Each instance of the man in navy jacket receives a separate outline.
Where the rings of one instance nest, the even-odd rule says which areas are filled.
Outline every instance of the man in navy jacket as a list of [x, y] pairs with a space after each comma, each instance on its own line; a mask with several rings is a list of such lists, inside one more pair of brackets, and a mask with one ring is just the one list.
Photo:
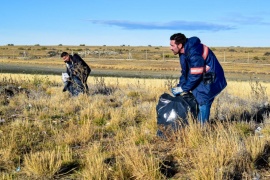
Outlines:
[[180, 33], [175, 33], [170, 38], [170, 48], [176, 56], [177, 53], [180, 59], [181, 69], [181, 74], [180, 78], [179, 83], [176, 88], [172, 88], [172, 92], [175, 96], [187, 92], [192, 92], [196, 99], [198, 103], [199, 107], [199, 111], [198, 120], [203, 124], [209, 120], [211, 106], [213, 102], [215, 97], [225, 88], [227, 84], [223, 69], [212, 51], [208, 47], [201, 43], [200, 39], [197, 37], [186, 38], [184, 34]]

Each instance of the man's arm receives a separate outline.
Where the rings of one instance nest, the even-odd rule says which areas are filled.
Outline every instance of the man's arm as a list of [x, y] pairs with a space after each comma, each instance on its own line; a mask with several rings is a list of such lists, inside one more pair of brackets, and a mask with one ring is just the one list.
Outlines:
[[200, 54], [197, 54], [190, 56], [189, 61], [189, 71], [187, 75], [187, 79], [186, 79], [185, 83], [181, 84], [182, 89], [186, 92], [191, 91], [197, 87], [202, 80], [202, 75], [204, 71], [204, 67], [205, 63], [204, 60]]

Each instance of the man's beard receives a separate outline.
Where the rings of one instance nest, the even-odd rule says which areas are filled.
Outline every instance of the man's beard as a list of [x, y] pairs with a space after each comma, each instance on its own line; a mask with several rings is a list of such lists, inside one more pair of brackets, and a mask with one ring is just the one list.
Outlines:
[[180, 50], [177, 46], [178, 51], [174, 54], [177, 55], [177, 54], [181, 55], [181, 48]]

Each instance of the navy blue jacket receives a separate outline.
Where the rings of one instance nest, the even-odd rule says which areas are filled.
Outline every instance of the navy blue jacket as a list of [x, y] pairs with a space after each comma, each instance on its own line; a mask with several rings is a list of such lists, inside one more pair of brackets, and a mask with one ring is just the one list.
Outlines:
[[[177, 86], [182, 88], [184, 92], [192, 91], [192, 92], [196, 99], [199, 105], [202, 105], [213, 99], [217, 95], [225, 88], [227, 84], [224, 73], [223, 69], [217, 59], [213, 52], [207, 47], [202, 44], [199, 38], [195, 37], [190, 37], [192, 38], [188, 38], [186, 43], [184, 46], [184, 54], [179, 55], [181, 67], [181, 71], [182, 75], [180, 77], [179, 83]], [[212, 72], [216, 75], [214, 81], [210, 84], [205, 84], [203, 81], [203, 72]]]

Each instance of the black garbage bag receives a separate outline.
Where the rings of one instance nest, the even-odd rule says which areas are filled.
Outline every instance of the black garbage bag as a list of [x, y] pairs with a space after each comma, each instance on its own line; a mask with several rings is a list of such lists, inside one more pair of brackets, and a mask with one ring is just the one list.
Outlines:
[[188, 125], [188, 121], [189, 113], [195, 119], [198, 115], [198, 107], [197, 102], [195, 98], [192, 93], [188, 93], [184, 95], [174, 97], [169, 94], [165, 93], [160, 96], [158, 103], [156, 107], [157, 117], [157, 124], [172, 128], [174, 130], [176, 130], [183, 126]]

